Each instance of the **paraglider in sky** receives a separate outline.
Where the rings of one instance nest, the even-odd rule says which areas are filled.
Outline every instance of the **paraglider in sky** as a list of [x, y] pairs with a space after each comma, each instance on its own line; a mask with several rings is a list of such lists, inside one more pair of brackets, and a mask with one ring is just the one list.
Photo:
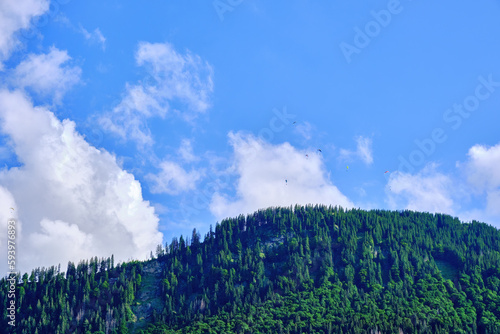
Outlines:
[[349, 169], [349, 166], [346, 166], [346, 171], [350, 170]]
[[285, 179], [285, 182], [287, 186], [287, 179]]
[[14, 208], [10, 207], [11, 210], [15, 211]]
[[385, 171], [384, 175], [385, 174], [390, 172], [389, 171]]
[[298, 122], [295, 121], [291, 124], [296, 124]]
[[321, 149], [317, 149], [317, 151], [322, 152], [322, 150]]
[[308, 154], [305, 155], [307, 159], [309, 156]]

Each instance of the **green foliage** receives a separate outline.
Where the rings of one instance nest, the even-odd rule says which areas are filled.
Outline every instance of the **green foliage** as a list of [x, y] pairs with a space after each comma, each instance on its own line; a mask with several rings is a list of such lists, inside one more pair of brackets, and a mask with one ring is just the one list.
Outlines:
[[[41, 268], [34, 269], [29, 276], [25, 274], [17, 277], [18, 281], [16, 296], [17, 310], [15, 327], [7, 325], [9, 320], [4, 312], [0, 324], [3, 333], [20, 333], [24, 334], [39, 333], [82, 333], [96, 334], [109, 332], [124, 333], [131, 316], [130, 308], [127, 303], [134, 299], [135, 287], [140, 281], [140, 275], [133, 274], [142, 270], [142, 263], [136, 262], [128, 263], [115, 267], [111, 258], [98, 260], [94, 258], [89, 261], [82, 261], [76, 266], [70, 262], [65, 275], [59, 271], [59, 267]], [[7, 301], [6, 290], [1, 290], [0, 295], [0, 300]], [[2, 288], [6, 286], [6, 279], [1, 279], [0, 284]]]
[[[76, 266], [70, 262], [65, 276], [54, 268], [34, 270], [29, 276], [18, 277], [18, 327], [9, 328], [5, 312], [0, 327], [8, 329], [12, 333], [138, 333], [142, 334], [171, 333], [487, 333], [500, 333], [500, 231], [476, 221], [466, 225], [449, 216], [408, 211], [395, 212], [378, 210], [364, 211], [321, 206], [296, 206], [287, 208], [271, 208], [248, 215], [224, 220], [202, 238], [194, 229], [191, 238], [174, 238], [170, 245], [156, 247], [157, 259], [145, 263], [131, 262], [114, 267], [113, 259], [91, 259]], [[6, 301], [7, 281], [1, 280], [0, 300]], [[153, 294], [160, 305], [150, 305]]]

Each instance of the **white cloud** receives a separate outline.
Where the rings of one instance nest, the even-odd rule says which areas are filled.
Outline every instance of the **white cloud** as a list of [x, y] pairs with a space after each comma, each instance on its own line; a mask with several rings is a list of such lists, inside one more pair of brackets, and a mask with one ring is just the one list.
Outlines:
[[80, 81], [81, 71], [80, 67], [66, 65], [71, 59], [66, 51], [62, 51], [52, 47], [49, 53], [45, 54], [31, 54], [16, 67], [11, 78], [12, 83], [17, 87], [24, 88], [28, 87], [41, 96], [51, 96], [52, 94], [55, 103], [60, 102], [63, 96], [69, 89]]
[[230, 199], [227, 195], [216, 192], [212, 199], [210, 207], [213, 214], [219, 219], [240, 214], [250, 213], [258, 209], [273, 206], [285, 206], [299, 204], [321, 203], [341, 206], [349, 208], [354, 206], [352, 202], [337, 189], [330, 180], [320, 155], [310, 155], [306, 157], [306, 153], [296, 149], [288, 143], [273, 145], [253, 136], [240, 133], [230, 133], [229, 138], [234, 150], [234, 169], [238, 177], [236, 188], [237, 199]]
[[[8, 230], [8, 221], [13, 218], [17, 220], [17, 206], [14, 198], [12, 194], [5, 188], [0, 185], [0, 230], [4, 232], [0, 234], [0, 249], [7, 249], [8, 234], [4, 233]], [[15, 228], [19, 230], [21, 229], [21, 225], [18, 221], [15, 225]], [[2, 257], [0, 260], [6, 263], [7, 259]], [[1, 272], [6, 273], [6, 269]]]
[[180, 165], [170, 161], [164, 161], [160, 163], [161, 170], [157, 175], [151, 174], [146, 175], [146, 179], [150, 182], [151, 186], [150, 188], [152, 193], [164, 193], [174, 195], [187, 191], [196, 189], [196, 183], [201, 179], [202, 173], [193, 169], [189, 172], [185, 171]]
[[3, 61], [9, 58], [11, 53], [20, 43], [15, 35], [19, 30], [28, 28], [30, 24], [31, 19], [44, 13], [49, 9], [49, 0], [2, 0], [0, 3], [0, 70], [3, 70]]
[[455, 213], [455, 204], [453, 200], [454, 189], [455, 185], [450, 177], [436, 171], [437, 166], [433, 164], [429, 164], [416, 174], [403, 173], [398, 171], [391, 174], [388, 184], [389, 205], [391, 209], [407, 209], [417, 211], [453, 214]]
[[357, 150], [358, 154], [364, 163], [369, 164], [373, 163], [372, 148], [372, 140], [368, 138], [359, 137], [357, 140]]
[[482, 145], [476, 145], [469, 149], [468, 156], [469, 158], [465, 165], [466, 169], [467, 177], [468, 182], [478, 191], [486, 191], [498, 188], [500, 187], [500, 144], [496, 144], [498, 145], [488, 148]]
[[303, 137], [304, 139], [309, 140], [312, 138], [312, 133], [313, 129], [312, 125], [308, 122], [301, 122], [296, 125], [294, 131]]
[[100, 122], [105, 129], [118, 135], [124, 139], [130, 139], [135, 141], [140, 145], [152, 145], [154, 141], [147, 125], [147, 119], [154, 117], [164, 117], [170, 111], [172, 103], [180, 103], [188, 107], [181, 114], [188, 120], [196, 114], [205, 112], [210, 106], [209, 97], [213, 90], [213, 84], [212, 80], [213, 72], [210, 65], [188, 51], [183, 55], [179, 53], [168, 43], [154, 43], [140, 42], [136, 57], [137, 64], [146, 68], [149, 76], [145, 81], [135, 85], [127, 85], [125, 94], [121, 102], [115, 107], [113, 111], [101, 117]]
[[199, 159], [200, 158], [194, 155], [191, 141], [187, 139], [183, 139], [181, 143], [181, 145], [178, 151], [182, 159], [187, 162], [191, 162], [198, 161]]
[[340, 159], [350, 161], [354, 158], [353, 157], [361, 159], [365, 164], [369, 165], [373, 163], [372, 144], [372, 140], [369, 138], [367, 138], [360, 136], [356, 138], [357, 146], [356, 151], [352, 151], [344, 149], [340, 149]]
[[496, 189], [496, 190], [489, 191], [487, 194], [487, 211], [490, 215], [494, 215], [495, 216], [500, 220], [500, 189]]
[[470, 222], [474, 220], [479, 222], [483, 222], [493, 226], [500, 229], [500, 215], [489, 212], [484, 208], [473, 208], [469, 210], [465, 210], [458, 213], [458, 216], [462, 222]]
[[151, 133], [147, 124], [147, 119], [154, 116], [163, 118], [166, 114], [168, 107], [161, 104], [156, 97], [155, 87], [131, 86], [127, 84], [125, 95], [120, 103], [114, 108], [112, 112], [100, 117], [99, 122], [103, 128], [117, 135], [125, 140], [133, 140], [140, 146], [151, 146], [154, 142]]
[[[46, 259], [56, 259], [60, 258], [60, 254], [65, 254], [66, 259], [87, 259], [95, 256], [94, 251], [94, 242], [92, 233], [86, 233], [80, 230], [79, 226], [75, 224], [69, 224], [60, 220], [52, 221], [43, 218], [40, 224], [40, 232], [34, 232], [28, 236], [30, 245], [33, 249], [43, 250], [43, 253], [38, 252], [30, 254], [30, 261], [37, 264], [47, 262]], [[62, 263], [62, 268], [65, 268], [66, 260]], [[55, 266], [55, 262], [51, 264]]]
[[153, 43], [141, 42], [136, 57], [137, 64], [149, 68], [151, 74], [156, 80], [164, 98], [168, 100], [176, 98], [187, 104], [193, 110], [197, 112], [205, 112], [209, 107], [209, 97], [213, 90], [213, 80], [212, 82], [213, 71], [210, 65], [202, 60], [199, 56], [191, 54], [188, 50], [185, 55], [178, 54], [170, 43]]
[[468, 154], [468, 158], [464, 163], [457, 162], [457, 171], [462, 173], [461, 176], [454, 173], [446, 174], [438, 172], [436, 164], [429, 164], [416, 174], [397, 172], [392, 172], [387, 185], [388, 202], [391, 209], [408, 209], [422, 211], [445, 213], [458, 216], [462, 221], [481, 221], [500, 228], [500, 168], [500, 143], [490, 148], [482, 145], [476, 145], [470, 148]]
[[487, 147], [482, 145], [476, 145], [469, 149], [468, 155], [468, 159], [464, 164], [458, 166], [463, 166], [463, 170], [467, 176], [467, 181], [473, 192], [481, 194], [486, 194], [486, 204], [482, 216], [487, 217], [488, 220], [497, 221], [500, 225], [500, 144], [491, 147]]
[[79, 32], [83, 35], [85, 39], [91, 43], [95, 43], [100, 45], [103, 51], [105, 50], [106, 46], [106, 39], [103, 35], [99, 28], [95, 28], [93, 32], [89, 32], [84, 28], [80, 24], [79, 28]]
[[60, 121], [47, 109], [33, 106], [24, 94], [18, 91], [13, 92], [2, 90], [0, 94], [0, 131], [9, 137], [21, 166], [2, 170], [0, 174], [0, 185], [4, 193], [11, 194], [10, 202], [14, 201], [19, 219], [23, 227], [23, 236], [27, 242], [19, 246], [19, 268], [25, 271], [37, 266], [64, 265], [70, 260], [76, 261], [89, 256], [109, 256], [113, 253], [118, 261], [136, 258], [144, 259], [157, 244], [162, 242], [162, 235], [158, 230], [158, 218], [149, 203], [143, 200], [141, 186], [137, 180], [118, 165], [115, 156], [91, 146], [75, 130], [75, 123], [68, 120]]

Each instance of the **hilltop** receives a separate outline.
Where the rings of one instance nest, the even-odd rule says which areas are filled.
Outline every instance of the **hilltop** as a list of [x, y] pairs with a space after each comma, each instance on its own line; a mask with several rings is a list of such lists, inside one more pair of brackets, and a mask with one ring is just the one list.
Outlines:
[[[76, 266], [70, 263], [65, 274], [59, 272], [57, 268], [39, 269], [20, 277], [17, 288], [18, 322], [15, 331], [8, 324], [5, 312], [0, 327], [9, 329], [11, 333], [139, 333], [143, 334], [162, 333], [500, 333], [500, 231], [483, 223], [475, 222], [465, 224], [450, 216], [409, 211], [353, 210], [322, 206], [297, 206], [285, 208], [269, 208], [250, 215], [226, 219], [209, 231], [203, 238], [194, 230], [191, 236], [175, 238], [168, 245], [158, 247], [155, 259], [144, 262], [135, 261], [114, 266], [112, 259], [83, 261]], [[6, 300], [7, 281], [1, 280], [0, 300]]]

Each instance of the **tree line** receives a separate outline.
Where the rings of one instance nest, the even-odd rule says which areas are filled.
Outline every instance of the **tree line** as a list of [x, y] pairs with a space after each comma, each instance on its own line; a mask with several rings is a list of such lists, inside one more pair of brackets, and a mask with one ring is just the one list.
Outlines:
[[[18, 278], [18, 326], [10, 333], [137, 333], [141, 334], [180, 333], [500, 333], [500, 232], [493, 227], [475, 221], [465, 224], [450, 216], [409, 211], [361, 210], [345, 210], [339, 207], [311, 205], [305, 206], [270, 208], [247, 215], [223, 220], [202, 237], [195, 229], [189, 238], [182, 236], [156, 248], [156, 257], [148, 262], [132, 262], [113, 266], [113, 259], [82, 261], [76, 266], [70, 262], [65, 275], [57, 268], [39, 269]], [[153, 288], [143, 281], [154, 282], [160, 305], [149, 309], [142, 322], [138, 318], [139, 292]], [[143, 269], [152, 263], [159, 264], [160, 272], [153, 281], [152, 274]], [[7, 281], [1, 280], [0, 300], [6, 301]], [[2, 319], [1, 328], [7, 328], [6, 312]]]

